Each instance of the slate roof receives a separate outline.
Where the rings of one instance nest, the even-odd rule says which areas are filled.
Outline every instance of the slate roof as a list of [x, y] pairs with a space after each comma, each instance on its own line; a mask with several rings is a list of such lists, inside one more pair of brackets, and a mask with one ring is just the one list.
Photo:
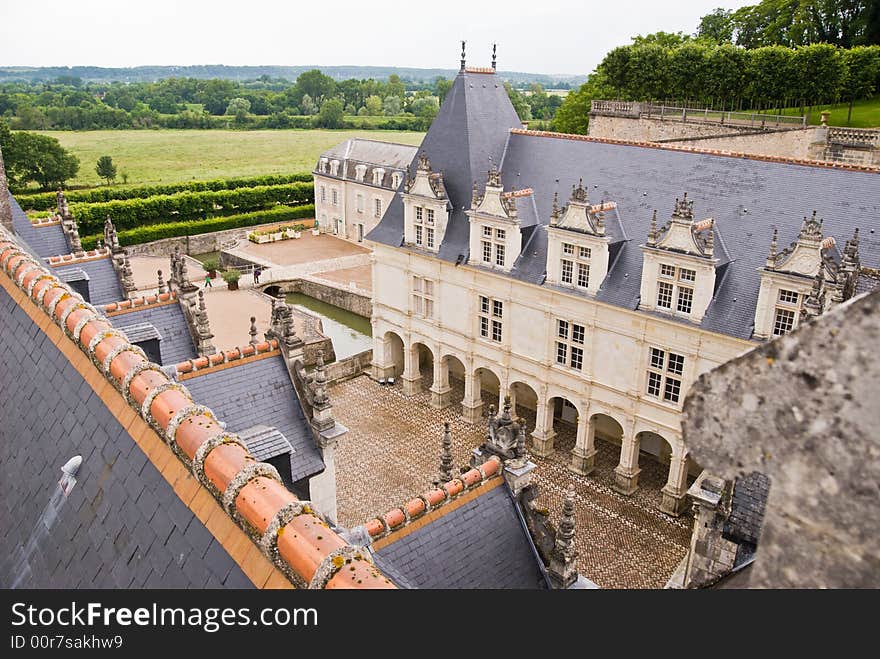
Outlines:
[[176, 364], [197, 357], [197, 352], [193, 343], [185, 317], [179, 303], [169, 304], [145, 308], [109, 317], [110, 322], [117, 328], [143, 323], [148, 323], [156, 327], [162, 338], [160, 342], [162, 365]]
[[[540, 225], [524, 242], [523, 253], [509, 276], [535, 284], [543, 284], [546, 267], [547, 231], [557, 178], [561, 203], [566, 201], [572, 184], [583, 178], [592, 202], [616, 201], [616, 221], [626, 239], [613, 251], [610, 270], [597, 295], [597, 300], [633, 310], [639, 306], [642, 253], [654, 208], [661, 224], [671, 216], [675, 197], [686, 191], [694, 203], [696, 219], [714, 217], [717, 235], [730, 257], [701, 325], [704, 329], [746, 339], [751, 338], [759, 286], [758, 268], [764, 265], [773, 229], [778, 228], [780, 249], [796, 239], [803, 219], [815, 209], [824, 220], [824, 233], [843, 245], [858, 225], [861, 230], [860, 256], [863, 266], [880, 266], [880, 177], [877, 173], [766, 161], [750, 157], [735, 157], [563, 136], [542, 135], [514, 130], [520, 125], [500, 81], [493, 75], [460, 73], [422, 144], [434, 171], [442, 171], [453, 207], [450, 223], [437, 255], [440, 259], [455, 262], [468, 254], [469, 224], [462, 210], [470, 205], [472, 181], [483, 189], [490, 156], [500, 167], [505, 190], [532, 187]], [[403, 234], [403, 206], [398, 195], [390, 204], [382, 220], [366, 238], [382, 244], [401, 247]], [[690, 323], [674, 316], [663, 316], [677, 322]], [[609, 221], [609, 231], [613, 237], [615, 229]]]
[[340, 161], [339, 175], [334, 177], [328, 172], [319, 172], [317, 165], [315, 171], [325, 177], [352, 180], [356, 179], [358, 165], [366, 165], [365, 175], [360, 183], [373, 186], [373, 170], [378, 167], [385, 170], [381, 183], [382, 187], [391, 188], [393, 184], [393, 172], [404, 172], [416, 155], [417, 150], [416, 146], [385, 142], [362, 138], [351, 138], [320, 154], [321, 158], [336, 159]]
[[[91, 304], [98, 306], [125, 299], [119, 280], [109, 257], [78, 262], [69, 266], [58, 266], [62, 267], [69, 267], [74, 266], [86, 272], [89, 277], [89, 291]], [[49, 268], [53, 271], [58, 268]]]
[[730, 514], [725, 524], [723, 534], [725, 538], [740, 543], [745, 542], [757, 546], [760, 535], [770, 486], [770, 481], [767, 476], [759, 472], [752, 472], [751, 474], [736, 479], [733, 490]]
[[259, 461], [265, 461], [281, 455], [292, 453], [293, 449], [286, 437], [275, 428], [261, 424], [242, 431], [238, 434], [253, 456]]
[[547, 584], [528, 534], [521, 522], [514, 502], [506, 485], [502, 483], [412, 532], [401, 536], [375, 552], [376, 565], [401, 588], [476, 588], [529, 589], [546, 588]]
[[[0, 587], [9, 588], [17, 582], [20, 588], [250, 588], [254, 586], [230, 556], [180, 498], [69, 360], [0, 286], [0, 453], [0, 481], [3, 485], [0, 513]], [[54, 507], [49, 502], [57, 492], [61, 465], [76, 454], [83, 458], [73, 490]]]
[[316, 474], [324, 469], [323, 461], [288, 374], [283, 358], [279, 356], [237, 364], [229, 368], [206, 372], [183, 382], [194, 398], [211, 409], [228, 423], [227, 429], [231, 432], [241, 432], [259, 424], [271, 425], [279, 430], [294, 448], [291, 463], [291, 475], [293, 482]]
[[63, 230], [60, 224], [49, 225], [40, 227], [34, 227], [14, 197], [10, 196], [10, 203], [12, 211], [14, 231], [29, 245], [35, 254], [40, 257], [47, 257], [70, 253], [70, 248]]

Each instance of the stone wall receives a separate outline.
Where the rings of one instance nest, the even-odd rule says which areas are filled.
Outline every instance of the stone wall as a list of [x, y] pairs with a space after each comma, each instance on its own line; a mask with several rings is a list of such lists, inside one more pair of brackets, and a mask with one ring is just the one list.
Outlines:
[[251, 232], [258, 229], [281, 224], [300, 223], [307, 227], [314, 225], [314, 220], [296, 220], [284, 222], [274, 222], [265, 224], [189, 236], [184, 236], [169, 238], [126, 247], [130, 255], [169, 256], [177, 246], [186, 254], [200, 254], [220, 250], [224, 244], [237, 240], [247, 240], [247, 235]]
[[370, 368], [372, 361], [372, 349], [370, 349], [328, 365], [326, 368], [326, 374], [327, 378], [330, 383], [346, 380], [359, 375]]
[[372, 299], [366, 296], [347, 289], [337, 287], [307, 279], [298, 279], [290, 281], [272, 282], [262, 287], [263, 290], [270, 287], [278, 287], [283, 293], [301, 293], [355, 314], [368, 318], [372, 316]]
[[750, 569], [748, 586], [780, 588], [877, 588], [880, 584], [880, 499], [877, 485], [880, 481], [880, 405], [880, 360], [876, 357], [880, 338], [880, 290], [843, 304], [791, 333], [765, 344], [699, 377], [684, 403], [683, 426], [684, 439], [698, 463], [726, 480], [756, 470], [770, 477], [769, 499], [755, 562]]
[[724, 135], [751, 135], [764, 132], [756, 128], [725, 125], [717, 123], [675, 121], [672, 117], [667, 119], [619, 117], [591, 114], [589, 124], [589, 137], [643, 142], [648, 140], [653, 142]]

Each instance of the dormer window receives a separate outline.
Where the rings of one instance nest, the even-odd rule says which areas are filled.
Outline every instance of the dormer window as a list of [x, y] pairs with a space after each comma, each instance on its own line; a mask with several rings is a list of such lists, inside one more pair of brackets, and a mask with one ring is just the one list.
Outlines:
[[571, 243], [562, 243], [562, 258], [560, 262], [560, 271], [559, 280], [561, 284], [585, 289], [589, 289], [590, 273], [590, 260], [592, 252], [591, 248], [583, 246], [577, 246]]
[[339, 164], [341, 163], [337, 160], [333, 160], [329, 162], [330, 168], [330, 174], [333, 176], [338, 176]]
[[402, 179], [402, 174], [399, 172], [392, 172], [392, 185], [393, 189], [397, 190], [400, 186]]
[[780, 289], [774, 315], [773, 336], [780, 336], [788, 333], [794, 329], [797, 325], [800, 309], [801, 295], [795, 291], [784, 289]]
[[[448, 199], [441, 173], [432, 171], [427, 156], [423, 153], [419, 155], [417, 168], [414, 179], [407, 178], [402, 191], [398, 193], [404, 204], [404, 243], [428, 250], [436, 251], [442, 243], [448, 220]], [[400, 172], [395, 172], [391, 175], [403, 176]]]
[[694, 322], [701, 322], [714, 295], [716, 266], [720, 259], [715, 257], [715, 222], [711, 218], [696, 222], [693, 213], [693, 201], [688, 200], [686, 193], [681, 201], [677, 198], [671, 220], [658, 229], [656, 211], [652, 217], [647, 243], [641, 247], [644, 255], [642, 274], [640, 307], [647, 310], [666, 312], [685, 317]]
[[328, 170], [328, 159], [325, 157], [323, 157], [319, 160], [318, 171], [326, 174]]
[[500, 267], [505, 267], [506, 261], [506, 247], [507, 233], [505, 229], [495, 228], [488, 226], [483, 226], [481, 245], [482, 263], [489, 266], [494, 265]]
[[382, 168], [375, 168], [373, 171], [373, 184], [377, 186], [381, 186], [384, 178], [385, 170]]
[[366, 165], [358, 164], [355, 168], [355, 177], [357, 182], [363, 182], [367, 168]]
[[414, 230], [414, 242], [416, 246], [434, 249], [435, 245], [435, 235], [433, 210], [420, 207], [415, 207]]

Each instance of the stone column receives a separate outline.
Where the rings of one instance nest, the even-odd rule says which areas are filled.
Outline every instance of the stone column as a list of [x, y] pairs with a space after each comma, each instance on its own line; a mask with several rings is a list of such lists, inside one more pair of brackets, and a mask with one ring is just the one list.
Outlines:
[[701, 587], [712, 583], [722, 576], [730, 572], [734, 565], [738, 544], [723, 538], [724, 525], [729, 515], [730, 482], [704, 472], [688, 491], [693, 500], [694, 522], [689, 552], [685, 559], [686, 564], [683, 584], [685, 588]]
[[661, 489], [662, 495], [661, 510], [669, 515], [680, 516], [687, 508], [687, 471], [688, 455], [683, 447], [673, 452], [670, 458], [670, 464], [667, 484]]
[[595, 464], [595, 456], [597, 452], [595, 448], [595, 425], [589, 415], [586, 414], [579, 417], [577, 429], [577, 435], [576, 444], [571, 453], [571, 462], [568, 468], [575, 473], [582, 475], [588, 475], [594, 470]]
[[624, 429], [619, 465], [615, 469], [615, 479], [614, 490], [625, 495], [630, 495], [638, 489], [638, 478], [640, 471], [638, 464], [639, 452], [639, 442], [630, 426]]
[[419, 368], [419, 362], [418, 349], [414, 345], [404, 349], [404, 372], [402, 376], [404, 396], [412, 396], [418, 394], [421, 390], [421, 374]]
[[552, 453], [554, 444], [555, 432], [553, 428], [553, 406], [547, 402], [545, 395], [539, 394], [536, 415], [536, 425], [534, 430], [531, 435], [533, 440], [532, 447], [532, 453], [537, 456], [542, 457], [547, 457]]
[[433, 381], [430, 391], [431, 395], [430, 405], [436, 409], [442, 409], [451, 405], [452, 393], [452, 389], [449, 383], [448, 368], [448, 362], [446, 358], [434, 360]]
[[388, 354], [390, 350], [391, 339], [386, 339], [375, 335], [376, 329], [374, 325], [374, 337], [373, 360], [372, 366], [373, 374], [373, 378], [377, 380], [390, 378], [395, 376], [395, 364], [393, 362], [388, 363]]
[[2, 151], [0, 151], [0, 225], [4, 226], [11, 234], [13, 231], [13, 221], [11, 207], [8, 190], [6, 173], [4, 166]]
[[479, 376], [470, 368], [466, 366], [465, 375], [465, 388], [464, 397], [462, 401], [462, 415], [465, 421], [471, 424], [479, 423], [482, 417], [483, 405], [481, 395], [481, 384]]

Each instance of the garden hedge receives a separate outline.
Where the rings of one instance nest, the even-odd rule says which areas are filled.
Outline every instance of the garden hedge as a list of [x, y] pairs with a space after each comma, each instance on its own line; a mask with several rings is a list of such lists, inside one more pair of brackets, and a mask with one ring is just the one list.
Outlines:
[[[230, 190], [263, 186], [273, 186], [292, 183], [313, 181], [311, 171], [292, 174], [281, 174], [201, 181], [195, 181], [173, 184], [144, 186], [129, 188], [115, 188], [111, 187], [82, 190], [73, 190], [65, 192], [69, 203], [99, 203], [115, 200], [138, 199], [161, 195], [168, 195], [184, 192], [192, 192]], [[56, 208], [56, 192], [50, 192], [15, 196], [22, 209], [27, 210], [47, 211]]]
[[[199, 220], [155, 224], [118, 231], [118, 237], [121, 245], [126, 246], [144, 243], [166, 238], [194, 235], [237, 228], [243, 228], [262, 224], [314, 217], [314, 204], [308, 204], [295, 207], [283, 207], [267, 210]], [[83, 248], [87, 250], [95, 248], [98, 238], [103, 239], [103, 232], [82, 237]]]
[[278, 204], [296, 206], [314, 202], [313, 184], [297, 182], [283, 185], [250, 187], [226, 190], [195, 192], [182, 192], [171, 195], [158, 195], [143, 199], [114, 200], [106, 202], [89, 204], [71, 204], [71, 211], [77, 222], [80, 233], [85, 235], [102, 232], [105, 219], [109, 215], [118, 230], [131, 229], [142, 226], [159, 223], [205, 219], [210, 216], [237, 214], [267, 209]]

